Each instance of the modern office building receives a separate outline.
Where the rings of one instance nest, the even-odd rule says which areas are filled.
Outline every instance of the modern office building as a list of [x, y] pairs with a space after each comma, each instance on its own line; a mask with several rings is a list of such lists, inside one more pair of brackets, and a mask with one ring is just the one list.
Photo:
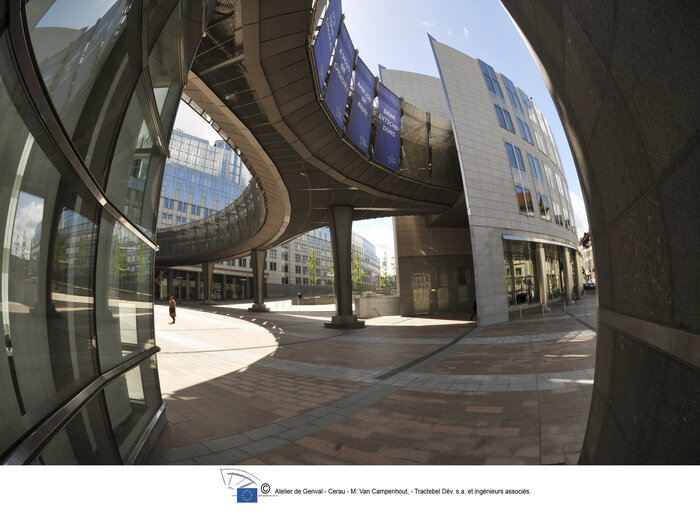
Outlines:
[[[349, 111], [365, 130], [346, 136], [342, 111], [348, 104], [355, 52], [341, 18], [340, 0], [276, 0], [40, 1], [0, 0], [0, 152], [3, 161], [0, 176], [0, 303], [5, 350], [0, 355], [0, 464], [116, 464], [142, 461], [165, 419], [158, 378], [153, 318], [155, 236], [162, 177], [174, 117], [184, 86], [236, 142], [255, 177], [231, 209], [180, 225], [197, 227], [163, 238], [160, 254], [170, 261], [207, 253], [212, 261], [249, 253], [260, 266], [264, 251], [308, 231], [329, 225], [333, 247], [339, 326], [352, 323], [349, 280], [352, 221], [401, 212], [408, 228], [396, 228], [405, 244], [414, 235], [415, 253], [399, 245], [399, 274], [416, 273], [418, 296], [427, 290], [428, 311], [477, 299], [482, 323], [505, 319], [510, 303], [548, 298], [557, 285], [571, 290], [567, 260], [573, 233], [567, 226], [566, 193], [555, 148], [547, 146], [546, 126], [532, 118], [526, 95], [486, 65], [433, 41], [447, 117], [422, 115], [405, 102], [402, 113], [386, 87], [365, 87]], [[698, 7], [696, 3], [533, 1], [502, 0], [536, 54], [560, 112], [578, 167], [595, 243], [598, 313], [597, 358], [590, 417], [581, 457], [582, 463], [624, 464], [697, 463], [699, 455], [700, 317], [697, 313], [698, 266], [691, 263], [700, 249], [698, 184]], [[333, 68], [337, 102], [329, 109], [325, 93], [329, 66]], [[453, 188], [447, 172], [458, 154], [462, 186]], [[334, 52], [337, 33], [343, 33], [342, 51]], [[399, 170], [401, 150], [412, 164]], [[239, 231], [231, 232], [226, 221], [239, 222]], [[393, 128], [406, 119], [405, 134]], [[426, 102], [423, 114], [439, 111]], [[372, 111], [378, 89], [380, 108]]]
[[232, 202], [242, 194], [251, 178], [250, 173], [242, 162], [239, 154], [223, 141], [219, 141], [212, 145], [206, 140], [186, 133], [180, 130], [174, 130], [169, 145], [170, 155], [165, 163], [157, 219], [157, 229], [194, 221], [210, 216]]
[[534, 304], [546, 308], [550, 300], [563, 297], [570, 302], [582, 285], [574, 281], [578, 274], [577, 241], [567, 183], [551, 129], [534, 102], [504, 74], [497, 73], [490, 65], [431, 39], [440, 78], [381, 67], [380, 74], [382, 82], [406, 101], [430, 114], [412, 121], [423, 126], [430, 124], [432, 114], [451, 119], [464, 190], [464, 199], [445, 214], [437, 216], [407, 216], [395, 218], [398, 268], [401, 293], [401, 310], [404, 315], [466, 310], [477, 302], [480, 325], [507, 320], [508, 308]]
[[[300, 293], [304, 296], [333, 294], [333, 260], [329, 229], [325, 227], [312, 230], [274, 248], [266, 251], [265, 274], [265, 298], [293, 297]], [[215, 263], [213, 272], [212, 295], [213, 300], [246, 299], [253, 298], [253, 276], [251, 257], [245, 256]], [[158, 270], [156, 281], [156, 298], [165, 299], [172, 295], [178, 300], [197, 300], [203, 298], [202, 266], [182, 265]], [[380, 288], [380, 261], [374, 245], [357, 232], [352, 232], [352, 261], [358, 253], [362, 272], [362, 284], [354, 286], [356, 291], [370, 291]], [[315, 284], [310, 266], [314, 256], [316, 260]]]
[[[213, 146], [206, 140], [176, 129], [172, 134], [169, 147], [170, 155], [165, 164], [156, 226], [158, 230], [198, 221], [220, 211], [243, 194], [252, 177], [238, 154], [225, 141], [217, 141]], [[273, 249], [267, 250], [265, 269], [266, 297], [277, 297], [333, 293], [333, 261], [329, 228], [323, 227], [307, 232]], [[215, 262], [212, 280], [212, 299], [250, 299], [253, 293], [252, 266], [249, 256]], [[178, 300], [195, 300], [203, 298], [202, 266], [186, 265], [167, 268], [157, 268], [155, 297], [165, 299], [172, 295]], [[371, 290], [379, 287], [379, 262], [374, 245], [358, 233], [352, 232], [352, 259], [358, 253], [363, 275], [360, 290]], [[315, 257], [316, 263], [315, 273], [310, 270], [310, 264]]]

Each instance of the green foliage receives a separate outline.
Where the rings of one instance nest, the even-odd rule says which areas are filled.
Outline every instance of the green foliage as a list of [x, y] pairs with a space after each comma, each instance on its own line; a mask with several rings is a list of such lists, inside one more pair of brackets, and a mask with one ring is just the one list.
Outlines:
[[353, 261], [351, 272], [352, 281], [356, 289], [359, 289], [363, 282], [365, 274], [365, 270], [364, 270], [359, 252], [356, 252]]
[[314, 249], [312, 248], [309, 260], [307, 266], [306, 275], [308, 278], [311, 286], [316, 286], [318, 279], [318, 270], [317, 272], [318, 264], [318, 258], [316, 254]]

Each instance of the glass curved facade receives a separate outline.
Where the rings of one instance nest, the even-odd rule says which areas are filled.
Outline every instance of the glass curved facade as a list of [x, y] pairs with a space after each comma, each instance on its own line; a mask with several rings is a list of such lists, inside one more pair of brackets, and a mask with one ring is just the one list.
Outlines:
[[137, 462], [150, 433], [157, 429], [163, 408], [158, 380], [152, 311], [156, 213], [168, 140], [187, 70], [201, 37], [202, 17], [207, 11], [201, 0], [31, 1], [0, 1], [0, 116], [0, 150], [2, 154], [0, 178], [0, 305], [5, 349], [0, 355], [0, 462], [8, 464], [113, 464]]

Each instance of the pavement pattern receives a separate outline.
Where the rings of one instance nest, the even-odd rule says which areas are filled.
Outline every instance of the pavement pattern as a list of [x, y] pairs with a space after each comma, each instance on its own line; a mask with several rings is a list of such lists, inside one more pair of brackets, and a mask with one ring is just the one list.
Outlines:
[[248, 304], [178, 306], [177, 324], [169, 324], [167, 306], [155, 305], [159, 374], [168, 422], [151, 455], [149, 464], [571, 464], [577, 463], [589, 412], [595, 361], [595, 299], [566, 308], [555, 304], [547, 314], [537, 310], [512, 311], [510, 322], [481, 328], [464, 315], [417, 317], [381, 317], [368, 320], [363, 330], [328, 330], [322, 325], [333, 313], [330, 306], [292, 306], [289, 301], [271, 302], [269, 313], [248, 313]]

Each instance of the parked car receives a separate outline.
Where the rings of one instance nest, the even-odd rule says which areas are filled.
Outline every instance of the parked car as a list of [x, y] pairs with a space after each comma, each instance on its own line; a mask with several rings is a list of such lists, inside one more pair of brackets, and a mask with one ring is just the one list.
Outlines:
[[592, 289], [592, 290], [596, 289], [596, 283], [594, 282], [585, 282], [584, 285], [584, 289]]

